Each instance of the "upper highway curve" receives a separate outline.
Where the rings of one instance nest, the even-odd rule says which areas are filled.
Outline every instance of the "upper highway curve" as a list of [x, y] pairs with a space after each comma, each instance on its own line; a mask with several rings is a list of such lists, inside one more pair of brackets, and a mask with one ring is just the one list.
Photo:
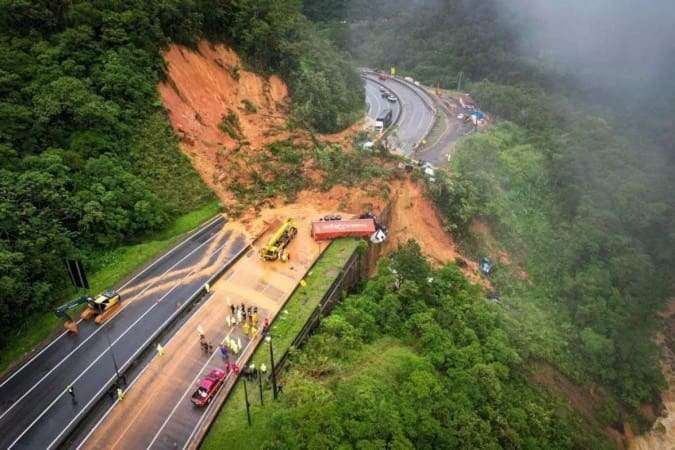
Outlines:
[[[42, 449], [56, 447], [115, 377], [115, 366], [124, 367], [153, 336], [171, 320], [184, 302], [201, 289], [215, 271], [232, 261], [249, 246], [244, 234], [225, 229], [225, 219], [218, 217], [205, 225], [167, 253], [118, 288], [123, 300], [122, 309], [112, 318], [102, 325], [97, 325], [92, 321], [81, 321], [78, 335], [61, 334], [0, 384], [0, 449]], [[68, 385], [73, 387], [74, 397], [67, 393]]]
[[388, 141], [405, 156], [412, 157], [417, 144], [426, 137], [435, 119], [435, 115], [432, 106], [433, 102], [423, 90], [406, 82], [388, 77], [384, 80], [378, 79], [367, 72], [364, 72], [366, 91], [366, 100], [369, 106], [368, 117], [377, 118], [378, 113], [390, 104], [387, 99], [382, 98], [379, 91], [380, 86], [383, 86], [395, 95], [398, 99], [395, 107], [400, 109], [400, 118], [395, 128], [388, 137]]

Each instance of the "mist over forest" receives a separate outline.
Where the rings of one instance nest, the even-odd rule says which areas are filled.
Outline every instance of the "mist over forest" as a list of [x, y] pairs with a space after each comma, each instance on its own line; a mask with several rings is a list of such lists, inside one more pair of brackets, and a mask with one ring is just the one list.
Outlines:
[[607, 391], [604, 425], [617, 427], [630, 416], [645, 428], [651, 422], [637, 411], [642, 403], [660, 404], [660, 393], [665, 384], [659, 369], [659, 351], [652, 338], [663, 324], [658, 313], [672, 295], [675, 237], [673, 193], [675, 189], [675, 30], [672, 26], [675, 10], [673, 2], [605, 1], [548, 2], [541, 0], [440, 1], [402, 1], [396, 0], [327, 2], [305, 1], [305, 14], [322, 24], [322, 32], [360, 64], [386, 70], [395, 65], [399, 74], [411, 76], [430, 86], [457, 90], [459, 76], [464, 80], [460, 89], [471, 94], [483, 110], [496, 116], [498, 124], [457, 144], [444, 182], [429, 189], [462, 246], [477, 256], [490, 251], [473, 231], [477, 222], [487, 224], [501, 249], [517, 256], [529, 277], [524, 284], [501, 272], [496, 282], [509, 305], [506, 313], [524, 359], [548, 361], [578, 383], [597, 383]]

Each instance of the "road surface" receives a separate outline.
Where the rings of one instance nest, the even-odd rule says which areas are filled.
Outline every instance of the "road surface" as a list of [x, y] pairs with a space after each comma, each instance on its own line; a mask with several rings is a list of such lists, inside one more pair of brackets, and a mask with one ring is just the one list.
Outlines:
[[367, 116], [375, 120], [388, 110], [391, 109], [394, 120], [398, 115], [400, 111], [400, 107], [398, 103], [390, 103], [387, 99], [382, 97], [380, 90], [381, 85], [377, 84], [371, 80], [365, 79], [366, 101], [368, 107]]
[[[123, 300], [122, 309], [103, 325], [97, 325], [92, 321], [81, 321], [79, 335], [62, 334], [0, 384], [0, 449], [43, 449], [56, 447], [100, 395], [105, 394], [105, 385], [115, 378], [115, 365], [122, 367], [128, 364], [138, 349], [148, 342], [156, 331], [165, 326], [178, 309], [193, 293], [197, 292], [214, 272], [232, 260], [248, 246], [244, 234], [227, 229], [223, 218], [219, 217], [207, 224], [169, 252], [118, 288]], [[68, 385], [73, 387], [74, 398], [67, 391]]]
[[[396, 127], [389, 136], [388, 141], [394, 145], [403, 155], [412, 157], [414, 148], [426, 135], [435, 118], [433, 112], [429, 106], [433, 102], [421, 89], [404, 82], [390, 79], [384, 80], [378, 80], [372, 77], [366, 77], [366, 100], [369, 105], [368, 116], [375, 118], [377, 112], [389, 104], [387, 100], [379, 97], [379, 86], [383, 85], [398, 97], [401, 116]], [[422, 97], [427, 99], [426, 104]]]
[[[189, 399], [201, 378], [214, 368], [223, 368], [224, 362], [216, 346], [227, 336], [240, 339], [242, 350], [238, 355], [231, 355], [230, 362], [236, 358], [241, 368], [245, 366], [261, 336], [251, 340], [244, 335], [241, 326], [228, 326], [225, 319], [230, 313], [229, 304], [255, 306], [259, 311], [261, 324], [266, 316], [271, 320], [279, 313], [301, 279], [328, 244], [315, 242], [308, 232], [311, 220], [326, 214], [326, 211], [312, 211], [310, 207], [305, 213], [298, 212], [294, 217], [300, 231], [288, 248], [292, 258], [287, 263], [262, 261], [257, 254], [259, 248], [276, 229], [275, 225], [211, 288], [211, 295], [164, 346], [165, 355], [156, 355], [128, 390], [123, 400], [113, 405], [77, 447], [85, 449], [152, 449], [185, 448], [198, 432], [206, 424], [208, 408], [195, 408]], [[197, 331], [200, 326], [208, 340], [214, 344], [214, 352], [206, 355], [200, 350]], [[234, 376], [229, 376], [223, 390], [230, 390], [236, 380]], [[283, 218], [273, 217], [268, 222], [280, 223]]]

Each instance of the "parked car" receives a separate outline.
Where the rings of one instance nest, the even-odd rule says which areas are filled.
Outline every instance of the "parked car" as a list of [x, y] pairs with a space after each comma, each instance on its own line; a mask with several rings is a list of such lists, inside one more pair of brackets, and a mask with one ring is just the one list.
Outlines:
[[385, 91], [381, 91], [381, 97], [386, 99], [387, 98], [391, 95], [388, 91], [384, 90]]
[[395, 103], [399, 100], [393, 95], [389, 95], [387, 98], [388, 101], [392, 103]]
[[213, 369], [207, 376], [202, 379], [197, 389], [193, 394], [191, 399], [193, 404], [196, 406], [201, 407], [208, 405], [221, 387], [222, 387], [225, 376], [225, 371], [218, 369]]

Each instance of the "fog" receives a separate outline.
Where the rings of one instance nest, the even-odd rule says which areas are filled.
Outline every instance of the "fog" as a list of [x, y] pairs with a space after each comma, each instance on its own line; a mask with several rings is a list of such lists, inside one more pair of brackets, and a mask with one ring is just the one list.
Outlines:
[[498, 0], [502, 13], [512, 24], [523, 54], [549, 65], [557, 71], [573, 75], [589, 87], [616, 89], [641, 88], [675, 82], [675, 0]]

